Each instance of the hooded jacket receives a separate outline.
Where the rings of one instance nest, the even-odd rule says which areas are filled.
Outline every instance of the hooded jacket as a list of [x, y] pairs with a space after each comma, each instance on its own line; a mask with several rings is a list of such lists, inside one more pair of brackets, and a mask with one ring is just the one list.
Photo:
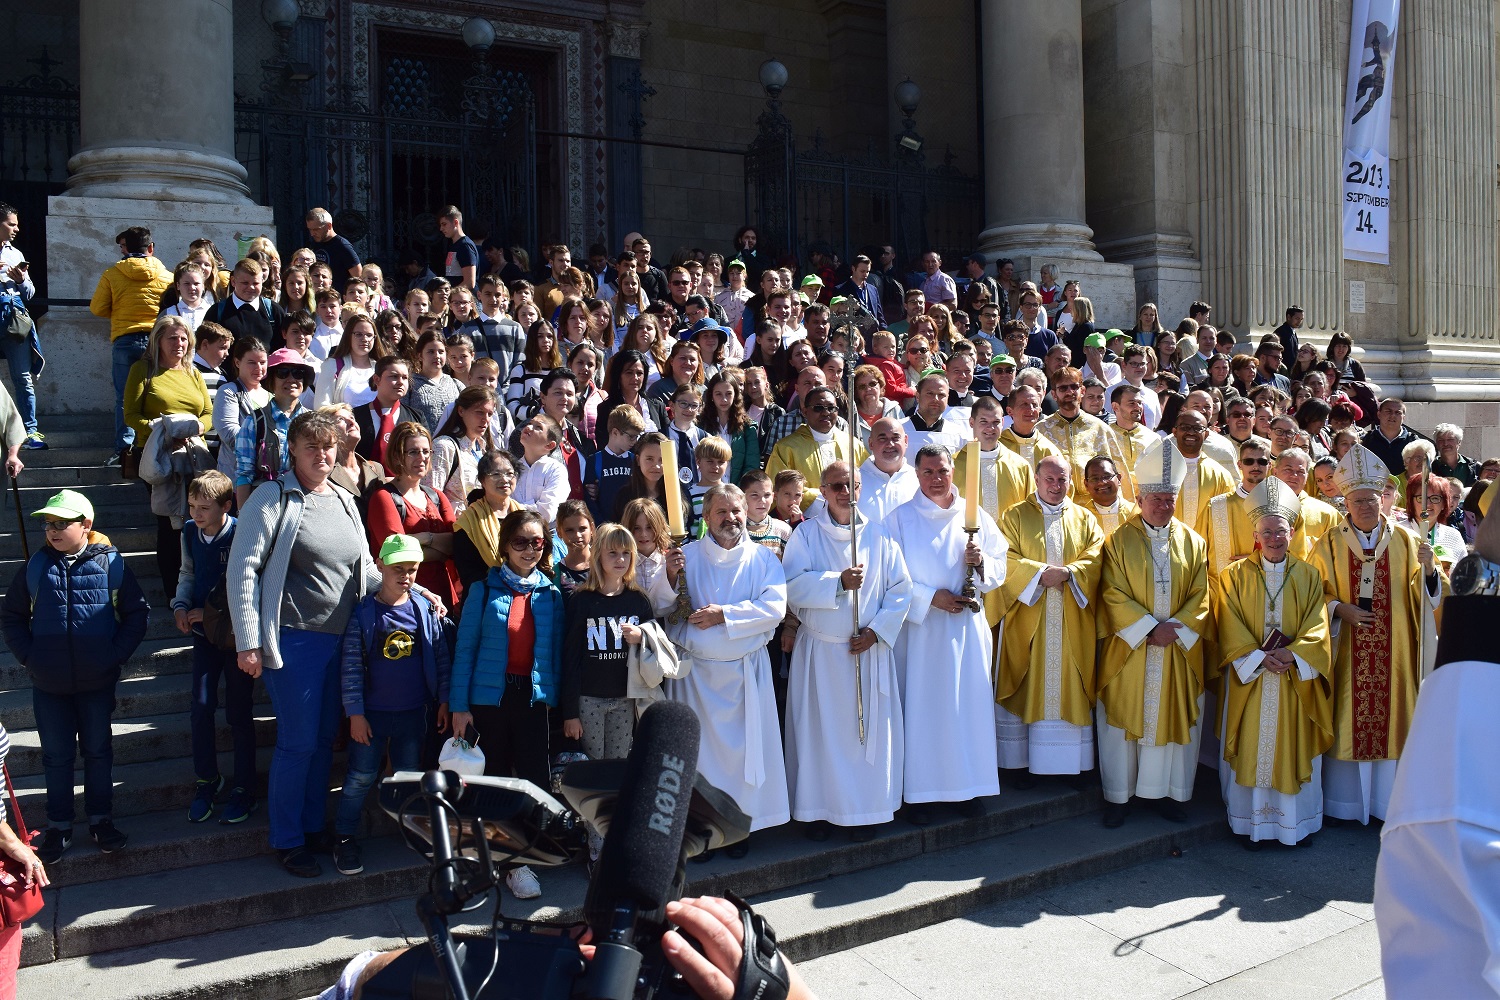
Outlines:
[[127, 257], [108, 268], [101, 277], [90, 303], [90, 312], [111, 321], [110, 341], [129, 334], [148, 333], [157, 318], [163, 293], [173, 285], [173, 274], [154, 256]]

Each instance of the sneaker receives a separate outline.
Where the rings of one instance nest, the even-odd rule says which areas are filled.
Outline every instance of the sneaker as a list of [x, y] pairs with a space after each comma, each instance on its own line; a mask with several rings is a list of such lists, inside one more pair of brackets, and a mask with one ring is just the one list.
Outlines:
[[302, 878], [313, 878], [322, 875], [322, 870], [315, 856], [304, 846], [287, 849], [278, 850], [279, 861], [283, 868], [291, 875]]
[[116, 468], [120, 467], [125, 449], [123, 449], [110, 455], [103, 464], [105, 468]]
[[97, 823], [91, 824], [89, 828], [91, 837], [99, 848], [101, 853], [109, 854], [125, 846], [128, 839], [127, 835], [116, 828], [111, 819], [106, 818]]
[[35, 852], [42, 863], [49, 866], [58, 862], [71, 844], [72, 834], [71, 828], [48, 827], [44, 832], [41, 842]]
[[506, 885], [514, 897], [519, 900], [535, 899], [541, 895], [541, 887], [536, 876], [528, 866], [522, 866], [509, 872], [506, 876]]
[[220, 775], [211, 780], [198, 779], [195, 784], [195, 794], [188, 811], [188, 821], [194, 823], [204, 822], [212, 816], [215, 800], [224, 787], [225, 779]]
[[237, 786], [231, 791], [229, 799], [222, 812], [220, 821], [220, 825], [232, 825], [246, 821], [257, 807], [258, 802], [247, 789]]
[[45, 441], [45, 435], [38, 431], [32, 431], [26, 437], [20, 447], [24, 450], [47, 450], [49, 447]]
[[337, 840], [333, 849], [333, 860], [335, 868], [340, 874], [348, 876], [360, 874], [364, 869], [362, 858], [362, 851], [357, 841], [352, 837], [342, 837]]

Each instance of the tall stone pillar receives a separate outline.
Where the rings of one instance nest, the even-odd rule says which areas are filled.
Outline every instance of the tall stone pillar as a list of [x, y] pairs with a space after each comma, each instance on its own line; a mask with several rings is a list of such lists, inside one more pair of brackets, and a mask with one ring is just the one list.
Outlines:
[[980, 250], [990, 258], [1007, 257], [1014, 259], [1018, 276], [1037, 277], [1043, 263], [1056, 263], [1061, 278], [1078, 278], [1104, 324], [1127, 327], [1133, 322], [1135, 299], [1134, 270], [1131, 266], [1105, 263], [1092, 244], [1093, 233], [1086, 221], [1084, 106], [1080, 0], [983, 0], [981, 34], [986, 57], [983, 62], [986, 227], [979, 237]]
[[275, 236], [272, 210], [251, 201], [243, 167], [234, 159], [233, 21], [231, 0], [80, 0], [80, 151], [70, 160], [67, 192], [49, 199], [47, 226], [50, 308], [40, 330], [49, 365], [39, 391], [44, 424], [46, 412], [109, 409], [110, 393], [77, 393], [76, 384], [109, 385], [108, 322], [90, 314], [87, 304], [102, 272], [120, 258], [114, 236], [127, 227], [142, 225], [152, 230], [157, 256], [170, 268], [182, 259], [191, 240], [208, 236], [230, 260], [236, 255], [235, 234]]

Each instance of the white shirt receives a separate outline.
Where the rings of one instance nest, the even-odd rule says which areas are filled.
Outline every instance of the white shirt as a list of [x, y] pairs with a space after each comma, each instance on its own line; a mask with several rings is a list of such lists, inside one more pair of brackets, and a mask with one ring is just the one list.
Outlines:
[[[25, 262], [24, 254], [10, 242], [0, 243], [0, 282], [9, 281], [9, 268]], [[23, 298], [28, 298], [35, 294], [35, 287], [28, 272], [18, 286], [24, 290]]]
[[524, 458], [518, 461], [519, 475], [512, 497], [521, 506], [537, 511], [551, 526], [555, 521], [558, 507], [562, 501], [568, 498], [570, 491], [566, 466], [558, 459], [550, 454], [540, 458], [535, 464], [528, 464]]

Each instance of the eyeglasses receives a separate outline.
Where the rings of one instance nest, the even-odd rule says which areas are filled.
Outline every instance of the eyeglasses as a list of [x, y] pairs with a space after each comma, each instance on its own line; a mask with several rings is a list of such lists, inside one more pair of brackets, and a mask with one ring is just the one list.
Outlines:
[[670, 284], [675, 287], [684, 287], [690, 284], [688, 281], [679, 279], [670, 281]]
[[1268, 467], [1270, 463], [1269, 459], [1261, 458], [1241, 458], [1239, 461], [1242, 466]]
[[305, 378], [305, 371], [301, 367], [295, 366], [278, 366], [270, 371], [271, 377], [282, 378], [292, 377], [301, 380]]
[[815, 404], [807, 408], [812, 412], [819, 413], [837, 413], [838, 407], [832, 404]]
[[542, 551], [546, 545], [546, 539], [542, 537], [528, 538], [517, 537], [511, 539], [509, 543], [509, 548], [516, 551], [525, 551], [529, 550]]
[[1081, 390], [1082, 386], [1081, 383], [1067, 383], [1063, 384], [1054, 385], [1054, 391], [1077, 390]]
[[51, 531], [61, 531], [73, 525], [82, 523], [84, 519], [81, 517], [77, 518], [64, 520], [59, 519], [53, 520], [46, 520], [44, 524], [44, 530]]
[[914, 356], [930, 353], [928, 348], [919, 348], [915, 347], [913, 348], [908, 348], [906, 354]]
[[484, 478], [494, 482], [515, 482], [517, 477], [514, 473], [503, 471], [493, 471]]
[[824, 487], [837, 493], [842, 493], [849, 492], [852, 488], [852, 484], [848, 482], [823, 483]]

